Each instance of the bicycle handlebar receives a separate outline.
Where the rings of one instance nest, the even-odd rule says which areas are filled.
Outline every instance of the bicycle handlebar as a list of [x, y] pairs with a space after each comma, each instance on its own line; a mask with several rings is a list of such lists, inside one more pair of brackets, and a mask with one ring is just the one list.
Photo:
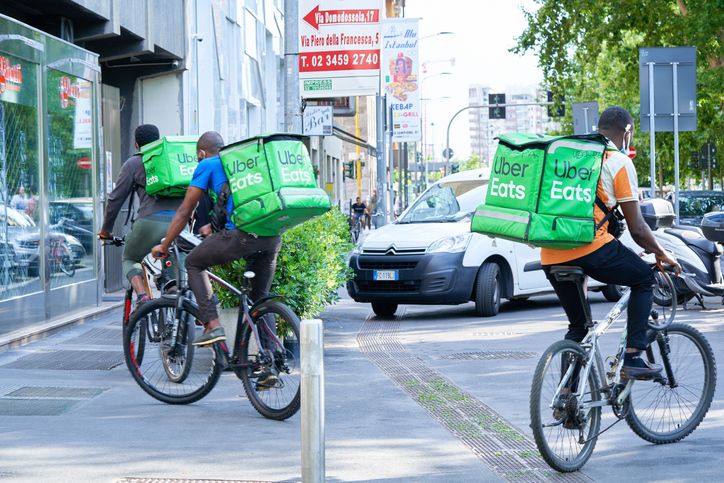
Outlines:
[[115, 237], [115, 236], [110, 239], [100, 239], [101, 241], [103, 246], [124, 246], [125, 242], [125, 238], [123, 237]]

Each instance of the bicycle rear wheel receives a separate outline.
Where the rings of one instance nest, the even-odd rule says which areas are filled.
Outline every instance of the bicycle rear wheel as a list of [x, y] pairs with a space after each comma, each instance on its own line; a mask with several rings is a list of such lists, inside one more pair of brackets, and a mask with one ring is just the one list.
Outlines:
[[[586, 352], [574, 341], [562, 340], [553, 344], [545, 351], [538, 364], [534, 374], [530, 398], [531, 426], [537, 447], [545, 461], [553, 468], [561, 472], [570, 472], [579, 470], [591, 456], [596, 443], [601, 421], [601, 407], [594, 407], [581, 410], [577, 405], [600, 400], [599, 383], [595, 366], [591, 367], [586, 388], [581, 401], [576, 400], [575, 396], [560, 393], [565, 391], [575, 393], [578, 385], [577, 376], [586, 358]], [[567, 376], [562, 391], [557, 392], [563, 376]], [[567, 371], [569, 366], [573, 366], [573, 370]]]
[[[290, 308], [279, 302], [271, 300], [266, 302], [255, 308], [252, 317], [259, 331], [266, 330], [262, 321], [268, 324], [275, 323], [278, 337], [282, 342], [282, 346], [259, 348], [251, 329], [247, 326], [242, 334], [240, 350], [240, 361], [248, 366], [237, 371], [237, 375], [241, 378], [247, 395], [254, 408], [267, 419], [284, 420], [297, 413], [300, 405], [300, 388], [301, 382], [299, 332], [299, 319]], [[270, 373], [277, 379], [273, 384], [263, 385], [258, 380], [260, 375]]]
[[[127, 366], [133, 377], [142, 389], [154, 398], [169, 404], [189, 404], [202, 398], [211, 391], [219, 379], [222, 369], [221, 355], [217, 351], [216, 344], [188, 349], [189, 344], [195, 337], [195, 321], [198, 316], [198, 309], [190, 304], [184, 304], [178, 319], [174, 316], [176, 311], [176, 297], [163, 297], [145, 303], [131, 314], [128, 325], [124, 330], [124, 352]], [[145, 339], [142, 359], [136, 358], [138, 344]], [[179, 320], [187, 327], [181, 330], [173, 331]]]
[[[701, 332], [686, 324], [675, 323], [660, 333], [647, 351], [650, 361], [664, 365], [661, 376], [651, 381], [635, 381], [630, 398], [630, 409], [626, 418], [627, 423], [636, 434], [645, 440], [657, 444], [663, 444], [677, 442], [693, 432], [708, 412], [716, 386], [716, 364], [711, 346]], [[673, 374], [675, 385], [671, 387], [669, 374]], [[669, 365], [671, 373], [666, 370]]]

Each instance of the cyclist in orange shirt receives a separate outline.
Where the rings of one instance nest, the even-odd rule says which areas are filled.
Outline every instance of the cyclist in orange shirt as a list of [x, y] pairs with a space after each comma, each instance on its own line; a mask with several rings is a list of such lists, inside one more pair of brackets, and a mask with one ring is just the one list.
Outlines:
[[[660, 372], [661, 366], [650, 363], [640, 356], [649, 343], [646, 335], [647, 323], [651, 311], [654, 276], [649, 266], [636, 254], [626, 247], [608, 231], [610, 220], [598, 230], [592, 243], [571, 249], [562, 250], [546, 248], [541, 248], [541, 261], [543, 268], [561, 303], [569, 320], [569, 328], [565, 338], [579, 343], [586, 335], [584, 308], [579, 298], [576, 286], [573, 282], [558, 282], [550, 273], [551, 265], [568, 265], [582, 267], [586, 274], [601, 282], [631, 287], [631, 294], [628, 306], [627, 345], [622, 372], [626, 377], [634, 379], [648, 379]], [[660, 246], [642, 217], [639, 206], [637, 174], [631, 159], [625, 154], [630, 146], [634, 130], [633, 117], [622, 107], [610, 107], [604, 111], [599, 120], [599, 132], [609, 140], [609, 146], [605, 152], [601, 175], [597, 190], [597, 196], [602, 203], [597, 202], [594, 212], [597, 225], [606, 217], [603, 204], [608, 212], [620, 206], [633, 240], [647, 251], [654, 254], [659, 264], [679, 267], [677, 261]]]

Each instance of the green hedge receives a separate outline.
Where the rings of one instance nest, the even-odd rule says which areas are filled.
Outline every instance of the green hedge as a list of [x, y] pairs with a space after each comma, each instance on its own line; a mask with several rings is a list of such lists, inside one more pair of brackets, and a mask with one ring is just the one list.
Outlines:
[[[309, 318], [317, 316], [324, 308], [338, 300], [337, 290], [351, 278], [352, 273], [346, 261], [346, 255], [354, 247], [350, 242], [349, 226], [347, 218], [338, 209], [334, 209], [324, 215], [312, 219], [287, 231], [282, 237], [282, 244], [271, 292], [282, 296], [282, 300], [301, 318]], [[212, 271], [237, 286], [241, 286], [245, 267], [244, 259], [229, 264], [213, 267]], [[223, 307], [228, 308], [238, 305], [238, 298], [220, 288], [217, 293]]]

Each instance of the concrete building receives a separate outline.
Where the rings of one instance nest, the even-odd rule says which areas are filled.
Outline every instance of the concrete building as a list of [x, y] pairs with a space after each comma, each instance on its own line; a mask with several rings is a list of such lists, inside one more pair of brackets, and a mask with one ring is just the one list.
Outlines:
[[[546, 133], [560, 128], [560, 123], [549, 117], [546, 106], [510, 106], [510, 104], [524, 104], [538, 102], [546, 99], [546, 92], [538, 89], [518, 89], [505, 92], [507, 106], [505, 119], [489, 119], [489, 108], [469, 110], [469, 125], [471, 148], [471, 153], [478, 156], [487, 166], [494, 155], [496, 144], [495, 137], [507, 132], [519, 132]], [[477, 84], [469, 86], [469, 105], [489, 105], [489, 94], [504, 93], [486, 86]]]
[[[105, 291], [119, 290], [125, 282], [120, 265], [120, 249], [100, 249], [94, 238], [102, 220], [103, 201], [123, 163], [134, 152], [133, 129], [144, 122], [158, 125], [162, 135], [198, 134], [208, 130], [218, 130], [228, 143], [259, 133], [283, 130], [284, 62], [284, 23], [283, 0], [67, 0], [42, 1], [2, 0], [0, 14], [5, 16], [0, 33], [0, 129], [3, 133], [0, 154], [8, 175], [2, 179], [3, 210], [0, 252], [33, 251], [39, 261], [25, 270], [0, 272], [0, 314], [13, 314], [12, 324], [0, 324], [0, 334], [27, 324], [66, 315], [99, 304]], [[54, 230], [79, 239], [77, 270], [73, 275], [44, 271], [54, 261], [53, 249], [38, 242]], [[340, 153], [333, 159], [313, 144], [311, 152], [322, 175], [333, 178], [339, 166]], [[55, 108], [49, 101], [58, 99], [60, 109], [74, 106], [75, 119], [55, 121], [51, 110], [46, 125], [39, 113]], [[20, 100], [17, 79], [22, 67], [23, 92], [36, 93]], [[56, 137], [36, 136], [60, 126], [65, 130]], [[125, 231], [123, 212], [113, 230], [119, 235]], [[56, 226], [62, 216], [75, 220], [71, 227]], [[11, 207], [13, 195], [21, 211]], [[34, 121], [40, 129], [31, 129]]]

